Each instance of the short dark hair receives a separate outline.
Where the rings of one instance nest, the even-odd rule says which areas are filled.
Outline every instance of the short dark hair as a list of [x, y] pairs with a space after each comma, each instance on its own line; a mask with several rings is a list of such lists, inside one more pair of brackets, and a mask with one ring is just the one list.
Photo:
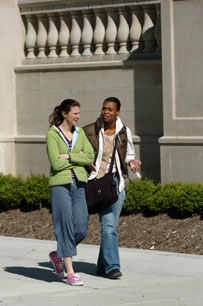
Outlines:
[[108, 102], [112, 102], [116, 103], [117, 107], [117, 110], [120, 111], [121, 103], [119, 99], [115, 97], [109, 97], [105, 99], [103, 103]]

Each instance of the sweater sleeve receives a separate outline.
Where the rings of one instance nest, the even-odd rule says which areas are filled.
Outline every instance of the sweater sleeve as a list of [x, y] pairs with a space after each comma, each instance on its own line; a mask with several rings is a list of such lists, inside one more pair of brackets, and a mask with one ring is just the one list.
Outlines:
[[126, 158], [125, 160], [128, 165], [130, 161], [135, 159], [135, 154], [134, 147], [133, 143], [131, 130], [127, 127], [126, 126], [127, 138], [127, 145]]
[[70, 157], [71, 164], [72, 163], [82, 165], [88, 165], [92, 163], [93, 163], [94, 159], [94, 152], [93, 148], [85, 135], [84, 131], [81, 131], [83, 140], [83, 144], [81, 148], [81, 151], [84, 153], [79, 153], [71, 152], [69, 153]]
[[48, 132], [46, 136], [46, 141], [47, 145], [46, 146], [48, 156], [51, 166], [54, 171], [61, 171], [66, 169], [69, 170], [73, 168], [73, 165], [68, 161], [70, 160], [61, 160], [60, 157], [60, 153], [59, 151], [57, 137], [60, 137], [56, 134], [55, 134]]

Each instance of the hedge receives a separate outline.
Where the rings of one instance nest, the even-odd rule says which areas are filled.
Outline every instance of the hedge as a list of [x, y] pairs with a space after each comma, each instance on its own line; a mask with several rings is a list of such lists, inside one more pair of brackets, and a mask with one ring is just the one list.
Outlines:
[[203, 214], [203, 184], [197, 183], [189, 183], [175, 182], [167, 183], [163, 186], [160, 184], [154, 185], [153, 181], [149, 180], [133, 180], [127, 185], [126, 190], [126, 197], [124, 203], [123, 209], [123, 213], [136, 213], [140, 212], [146, 215], [154, 215], [162, 213], [166, 213], [173, 217], [183, 218], [193, 216], [198, 214], [201, 215]]
[[23, 202], [24, 198], [23, 194], [24, 186], [24, 182], [21, 177], [14, 177], [10, 175], [5, 176], [2, 174], [0, 174], [0, 207], [5, 209], [16, 208], [20, 206]]
[[0, 174], [0, 206], [1, 210], [5, 210], [15, 208], [32, 209], [36, 208], [49, 207], [50, 205], [50, 200], [48, 183], [48, 179], [45, 175], [41, 175], [37, 174], [37, 175], [32, 174], [24, 180], [20, 176], [14, 177], [10, 175], [6, 175]]
[[[148, 216], [165, 213], [173, 217], [183, 218], [198, 215], [203, 215], [203, 184], [197, 183], [189, 183], [175, 182], [167, 183], [164, 185], [159, 184], [155, 185], [152, 180], [146, 180], [133, 180], [128, 183], [126, 187], [126, 195], [123, 207], [122, 214], [134, 214], [141, 213]], [[0, 174], [0, 206], [1, 210], [13, 209], [15, 208], [38, 209], [44, 207], [50, 207], [50, 200], [48, 182], [48, 176], [37, 174], [38, 175], [32, 174], [24, 180], [21, 176], [15, 177], [11, 175], [6, 175]]]

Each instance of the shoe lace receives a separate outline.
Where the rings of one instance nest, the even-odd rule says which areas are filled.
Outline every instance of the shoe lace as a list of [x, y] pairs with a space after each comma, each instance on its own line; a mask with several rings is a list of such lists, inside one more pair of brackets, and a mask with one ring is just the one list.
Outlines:
[[81, 281], [80, 276], [76, 274], [74, 274], [74, 278], [77, 280]]
[[68, 277], [69, 280], [73, 280], [79, 282], [77, 281], [81, 281], [80, 276], [77, 274], [71, 274], [73, 275], [69, 276]]

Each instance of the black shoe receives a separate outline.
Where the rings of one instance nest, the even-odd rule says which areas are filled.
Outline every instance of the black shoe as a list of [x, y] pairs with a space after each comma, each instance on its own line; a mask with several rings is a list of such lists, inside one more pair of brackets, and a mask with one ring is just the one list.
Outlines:
[[116, 279], [122, 276], [122, 272], [121, 274], [120, 270], [116, 269], [112, 269], [109, 273], [106, 274], [107, 277], [111, 279]]
[[105, 271], [96, 271], [96, 274], [99, 276], [105, 276]]

